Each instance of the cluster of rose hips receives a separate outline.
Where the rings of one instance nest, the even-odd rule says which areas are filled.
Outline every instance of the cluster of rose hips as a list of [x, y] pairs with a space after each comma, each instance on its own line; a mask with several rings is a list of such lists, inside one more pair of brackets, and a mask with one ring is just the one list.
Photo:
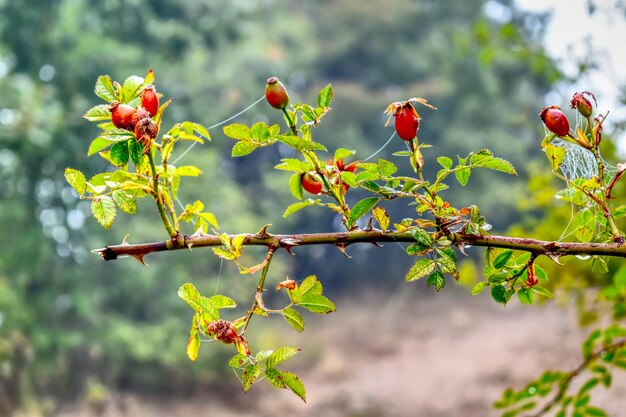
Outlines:
[[[358, 168], [360, 161], [356, 161], [346, 165], [342, 158], [338, 160], [332, 160], [328, 162], [324, 170], [332, 185], [336, 185], [341, 184], [341, 191], [344, 196], [350, 187], [350, 186], [341, 180], [341, 172], [345, 171], [354, 173]], [[314, 171], [301, 174], [301, 184], [304, 190], [312, 194], [317, 195], [321, 194], [323, 191], [323, 183], [317, 177], [317, 175]]]
[[[601, 139], [601, 134], [602, 120], [595, 118], [596, 125], [593, 132], [595, 137], [592, 138], [594, 143], [591, 143], [585, 135], [573, 132], [570, 128], [570, 123], [563, 111], [558, 106], [554, 105], [542, 109], [540, 113], [540, 117], [548, 130], [559, 137], [573, 140], [580, 145], [588, 149], [592, 149], [600, 143]], [[596, 97], [592, 92], [585, 91], [581, 93], [575, 93], [570, 102], [570, 107], [577, 110], [579, 114], [588, 120], [590, 124], [590, 130], [592, 126], [591, 119], [594, 107], [592, 106], [591, 98], [597, 107]]]
[[112, 122], [115, 127], [133, 132], [138, 141], [144, 146], [143, 154], [146, 154], [149, 150], [152, 142], [158, 133], [158, 125], [152, 118], [157, 114], [159, 107], [159, 97], [154, 85], [146, 85], [143, 90], [140, 99], [140, 104], [137, 108], [117, 101], [113, 101], [108, 108], [111, 113]]
[[[356, 161], [346, 165], [342, 159], [329, 161], [324, 169], [322, 174], [328, 178], [331, 185], [336, 186], [341, 184], [342, 195], [346, 193], [350, 186], [341, 180], [341, 172], [345, 171], [354, 173], [357, 169], [360, 161]], [[276, 109], [284, 111], [290, 102], [287, 90], [277, 77], [270, 77], [267, 81], [265, 92], [265, 96], [268, 103]], [[324, 185], [320, 178], [318, 172], [311, 171], [301, 174], [300, 181], [303, 189], [312, 194], [318, 195], [324, 192]]]

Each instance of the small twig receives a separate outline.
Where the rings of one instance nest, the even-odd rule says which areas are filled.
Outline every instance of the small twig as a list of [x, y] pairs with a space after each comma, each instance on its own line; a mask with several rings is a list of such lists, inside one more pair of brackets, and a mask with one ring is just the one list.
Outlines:
[[568, 375], [565, 380], [560, 382], [559, 389], [554, 397], [543, 406], [537, 413], [526, 416], [529, 417], [539, 417], [543, 416], [553, 408], [565, 395], [572, 381], [586, 369], [595, 361], [604, 355], [620, 348], [626, 346], [626, 338], [604, 347], [588, 357], [585, 361], [576, 368], [568, 373]]
[[154, 196], [160, 216], [165, 227], [170, 237], [174, 238], [177, 234], [177, 232], [172, 225], [169, 220], [166, 213], [162, 197], [159, 188], [159, 181], [155, 164], [153, 156], [151, 151], [147, 154], [150, 165], [152, 174]]
[[255, 299], [251, 308], [248, 312], [246, 316], [241, 334], [245, 333], [248, 326], [256, 308], [257, 308], [258, 302], [257, 297], [263, 292], [265, 280], [270, 266], [271, 261], [275, 252], [276, 248], [274, 245], [270, 245], [265, 259], [265, 265], [262, 270], [258, 285], [257, 286]]

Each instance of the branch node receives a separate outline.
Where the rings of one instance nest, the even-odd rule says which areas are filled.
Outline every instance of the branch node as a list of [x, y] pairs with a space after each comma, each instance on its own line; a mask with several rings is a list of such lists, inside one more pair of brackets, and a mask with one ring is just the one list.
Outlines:
[[549, 252], [558, 252], [560, 248], [561, 250], [561, 246], [559, 243], [555, 242], [549, 242], [543, 245], [543, 247]]

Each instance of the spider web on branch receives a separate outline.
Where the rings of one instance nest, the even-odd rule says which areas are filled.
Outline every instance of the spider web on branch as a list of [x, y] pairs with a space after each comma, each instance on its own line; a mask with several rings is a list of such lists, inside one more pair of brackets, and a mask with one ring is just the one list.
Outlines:
[[590, 179], [598, 175], [598, 167], [594, 156], [592, 152], [578, 145], [557, 138], [551, 142], [552, 144], [558, 147], [565, 149], [565, 156], [562, 164], [560, 167], [561, 172], [571, 181], [574, 181], [579, 178]]

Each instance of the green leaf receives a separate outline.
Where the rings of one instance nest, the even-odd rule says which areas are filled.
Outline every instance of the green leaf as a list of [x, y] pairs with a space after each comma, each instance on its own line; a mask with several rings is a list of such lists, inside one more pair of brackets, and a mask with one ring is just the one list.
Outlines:
[[130, 158], [136, 166], [141, 165], [143, 154], [144, 147], [136, 138], [132, 138], [129, 144], [129, 148]]
[[485, 281], [480, 281], [482, 282], [479, 282], [475, 285], [474, 286], [471, 291], [471, 295], [473, 296], [477, 295], [483, 291], [483, 289], [489, 284]]
[[437, 248], [436, 251], [440, 256], [435, 260], [439, 268], [442, 273], [447, 273], [451, 274], [457, 271], [456, 264], [456, 253], [451, 248], [447, 248], [441, 249]]
[[129, 103], [138, 97], [141, 93], [141, 88], [144, 82], [144, 78], [135, 75], [131, 75], [124, 81], [122, 89], [123, 103]]
[[111, 142], [120, 142], [135, 138], [134, 134], [126, 130], [122, 129], [110, 129], [100, 134], [100, 138], [102, 138]]
[[443, 274], [439, 271], [434, 271], [428, 278], [427, 282], [427, 286], [429, 287], [433, 286], [435, 287], [435, 291], [440, 291], [440, 289], [444, 287], [445, 283], [445, 278]]
[[111, 79], [108, 75], [100, 75], [97, 80], [94, 91], [97, 96], [108, 102], [114, 101], [118, 99], [113, 83]]
[[497, 256], [493, 262], [492, 266], [498, 270], [503, 268], [512, 256], [513, 252], [512, 250], [506, 250], [497, 255]]
[[407, 283], [408, 282], [414, 281], [427, 276], [433, 272], [436, 266], [436, 262], [434, 260], [427, 258], [421, 258], [416, 261], [407, 274], [405, 279]]
[[286, 388], [286, 385], [284, 381], [284, 376], [283, 378], [282, 373], [275, 368], [267, 368], [264, 373], [269, 382], [273, 384], [275, 387], [280, 388]]
[[245, 125], [241, 124], [232, 124], [224, 127], [223, 130], [224, 134], [229, 137], [237, 140], [250, 141], [252, 140], [252, 133], [249, 127]]
[[585, 410], [587, 416], [596, 417], [609, 417], [609, 415], [603, 410], [599, 408], [591, 406], [587, 406]]
[[626, 205], [622, 205], [614, 209], [613, 215], [614, 219], [623, 218], [621, 217], [626, 217]]
[[108, 108], [110, 106], [107, 104], [100, 104], [102, 105], [97, 105], [93, 107], [86, 111], [82, 117], [90, 121], [94, 121], [111, 120], [111, 113]]
[[340, 148], [336, 150], [334, 154], [334, 158], [336, 161], [339, 160], [349, 157], [355, 154], [356, 152], [355, 150], [351, 150], [343, 148]]
[[261, 372], [261, 368], [256, 365], [251, 364], [246, 367], [242, 376], [242, 384], [245, 392], [247, 392], [259, 376]]
[[379, 170], [381, 176], [386, 177], [392, 176], [398, 169], [396, 165], [389, 161], [382, 159], [381, 158], [378, 162]]
[[381, 228], [381, 230], [386, 231], [388, 228], [390, 224], [390, 220], [389, 216], [387, 212], [384, 208], [380, 207], [377, 207], [372, 210], [373, 218], [377, 221]]
[[424, 245], [418, 242], [407, 246], [406, 251], [408, 255], [412, 256], [416, 256], [423, 255], [428, 252], [432, 250], [432, 247]]
[[212, 296], [208, 299], [208, 300], [213, 307], [217, 309], [228, 308], [235, 308], [236, 306], [236, 302], [231, 298], [223, 295], [217, 294]]
[[203, 213], [198, 213], [198, 217], [202, 220], [216, 228], [219, 228], [218, 222], [214, 214], [207, 212], [201, 212]]
[[302, 298], [297, 304], [297, 305], [317, 314], [328, 314], [336, 310], [335, 304], [326, 297], [322, 295], [314, 295], [310, 294]]
[[596, 226], [596, 221], [594, 216], [591, 210], [582, 210], [575, 216], [572, 222], [572, 229], [574, 229], [576, 238], [581, 242], [590, 242], [593, 238], [595, 234]]
[[349, 171], [344, 171], [342, 172], [341, 173], [341, 178], [342, 182], [352, 187], [356, 187], [358, 186], [356, 176], [357, 175]]
[[415, 228], [411, 229], [411, 234], [415, 240], [425, 246], [431, 247], [433, 245], [433, 241], [431, 235], [424, 229], [417, 227], [419, 228]]
[[287, 207], [287, 208], [283, 214], [283, 217], [287, 217], [292, 214], [304, 208], [312, 205], [316, 205], [318, 204], [320, 200], [318, 199], [316, 200], [308, 199], [303, 201], [294, 203]]
[[258, 352], [255, 357], [256, 362], [260, 362], [268, 358], [273, 352], [273, 350], [263, 350], [259, 352]]
[[116, 209], [115, 204], [111, 198], [107, 196], [99, 196], [101, 197], [96, 197], [92, 200], [91, 209], [92, 214], [97, 221], [106, 229], [110, 228], [114, 221], [116, 214]]
[[254, 141], [261, 143], [266, 142], [270, 139], [270, 130], [268, 125], [264, 122], [256, 122], [251, 128], [251, 133]]
[[331, 103], [334, 94], [333, 89], [331, 84], [329, 84], [326, 86], [319, 92], [318, 97], [318, 106], [321, 107], [329, 107]]
[[229, 366], [233, 367], [234, 368], [240, 368], [244, 365], [249, 362], [248, 356], [244, 354], [240, 353], [232, 357], [229, 362]]
[[91, 143], [88, 149], [88, 151], [87, 155], [90, 156], [98, 152], [103, 150], [112, 145], [112, 142], [105, 139], [101, 137], [96, 137]]
[[244, 141], [239, 141], [233, 146], [231, 154], [232, 157], [238, 157], [245, 156], [251, 153], [259, 147], [258, 145], [252, 142]]
[[195, 166], [180, 166], [182, 167], [177, 167], [174, 171], [173, 175], [176, 176], [191, 176], [193, 177], [198, 176], [202, 174], [201, 170]]
[[491, 294], [493, 299], [498, 303], [503, 304], [505, 305], [508, 301], [507, 293], [505, 287], [501, 285], [497, 284], [499, 285], [492, 286], [491, 289]]
[[232, 260], [236, 259], [236, 256], [232, 253], [223, 249], [219, 248], [213, 248], [212, 250], [215, 255], [222, 259], [228, 260]]
[[491, 152], [487, 150], [483, 150], [476, 153], [470, 156], [470, 164], [474, 167], [478, 167], [501, 171], [514, 175], [517, 175], [516, 171], [511, 163], [501, 158], [493, 157]]
[[193, 284], [189, 283], [185, 283], [179, 288], [178, 292], [178, 296], [182, 299], [188, 302], [191, 300], [194, 300], [201, 296]]
[[70, 168], [66, 168], [64, 175], [66, 180], [71, 187], [81, 196], [85, 193], [86, 189], [86, 178], [83, 173], [75, 169]]
[[289, 188], [293, 196], [299, 200], [303, 200], [303, 188], [301, 182], [302, 173], [295, 173], [290, 177], [289, 184]]
[[290, 346], [284, 346], [277, 349], [267, 358], [266, 365], [269, 368], [274, 368], [279, 364], [289, 359], [298, 353], [300, 349]]
[[351, 225], [355, 223], [359, 219], [370, 211], [376, 204], [380, 199], [376, 197], [368, 197], [356, 203], [352, 208], [348, 222]]
[[469, 167], [465, 167], [465, 168], [458, 169], [455, 173], [457, 179], [460, 184], [460, 185], [465, 186], [467, 183], [469, 179], [471, 173], [471, 169]]
[[547, 157], [549, 161], [553, 171], [556, 171], [562, 164], [565, 157], [566, 152], [565, 148], [556, 146], [551, 144], [547, 144], [544, 148]]
[[306, 403], [306, 390], [304, 385], [301, 381], [298, 376], [292, 373], [288, 372], [282, 372], [283, 381], [287, 387], [289, 389]]
[[292, 327], [292, 328], [298, 332], [302, 332], [304, 328], [304, 321], [302, 317], [298, 311], [292, 308], [288, 308], [283, 311], [283, 315], [286, 320]]
[[292, 291], [291, 295], [292, 299], [296, 304], [307, 296], [317, 295], [321, 295], [323, 291], [322, 285], [315, 275], [310, 275], [294, 290]]
[[517, 292], [517, 296], [519, 300], [521, 303], [530, 305], [533, 304], [533, 292], [528, 288], [525, 287], [520, 289]]
[[542, 287], [534, 286], [533, 288], [532, 286], [532, 291], [543, 296], [547, 298], [553, 299], [555, 298], [554, 294], [547, 289]]
[[275, 170], [276, 169], [287, 171], [291, 171], [295, 172], [302, 173], [310, 171], [312, 167], [307, 163], [303, 161], [293, 158], [286, 158], [281, 160], [282, 163], [275, 166]]
[[122, 142], [118, 142], [114, 144], [111, 148], [109, 155], [113, 164], [120, 167], [124, 166], [128, 163], [129, 157], [129, 145], [127, 140]]
[[446, 169], [451, 169], [452, 165], [453, 165], [453, 161], [451, 158], [443, 156], [440, 156], [442, 157], [437, 158], [438, 163], [444, 167]]
[[112, 192], [112, 197], [115, 203], [124, 213], [132, 215], [136, 214], [137, 207], [136, 194], [121, 190], [117, 190]]
[[203, 314], [207, 314], [211, 320], [219, 320], [219, 311], [211, 302], [211, 300], [205, 297], [201, 296], [193, 284], [189, 283], [185, 283], [178, 289], [178, 296], [186, 302], [196, 313]]

